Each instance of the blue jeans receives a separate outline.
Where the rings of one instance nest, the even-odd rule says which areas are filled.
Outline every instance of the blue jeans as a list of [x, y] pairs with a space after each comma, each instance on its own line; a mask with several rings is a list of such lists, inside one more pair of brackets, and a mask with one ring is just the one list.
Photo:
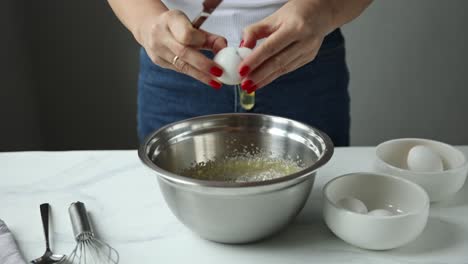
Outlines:
[[[256, 92], [256, 103], [254, 108], [247, 112], [268, 114], [290, 118], [313, 126], [323, 131], [329, 135], [336, 146], [349, 146], [350, 113], [348, 87], [349, 75], [345, 59], [344, 39], [339, 29], [326, 36], [317, 56], [313, 61], [290, 73], [282, 76]], [[245, 112], [237, 103], [238, 95], [234, 86], [225, 85], [218, 91], [190, 77], [171, 70], [154, 65], [142, 47], [140, 54], [140, 69], [138, 87], [138, 133], [140, 140], [144, 139], [147, 135], [165, 125], [177, 121], [197, 116], [220, 113]], [[211, 53], [206, 52], [207, 57], [213, 57]]]

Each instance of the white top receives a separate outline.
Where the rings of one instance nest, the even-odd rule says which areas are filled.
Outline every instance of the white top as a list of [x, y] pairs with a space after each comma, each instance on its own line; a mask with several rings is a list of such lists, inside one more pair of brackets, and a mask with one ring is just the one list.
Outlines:
[[[202, 29], [225, 37], [228, 41], [228, 46], [238, 46], [242, 38], [242, 30], [249, 25], [259, 21], [273, 13], [283, 5], [288, 0], [224, 0], [206, 21], [202, 26]], [[170, 9], [178, 9], [184, 12], [192, 20], [202, 11], [202, 0], [162, 0]]]
[[[371, 170], [375, 149], [370, 147], [351, 147], [347, 148], [337, 148], [330, 162], [319, 171], [309, 200], [295, 221], [283, 232], [265, 241], [241, 246], [222, 245], [201, 239], [181, 224], [168, 208], [158, 187], [156, 176], [140, 162], [136, 151], [88, 151], [0, 153], [0, 216], [10, 228], [27, 260], [43, 255], [45, 248], [39, 210], [39, 203], [47, 202], [51, 203], [51, 249], [57, 253], [69, 253], [74, 246], [73, 232], [67, 210], [70, 203], [79, 200], [85, 203], [96, 231], [102, 239], [112, 245], [120, 252], [121, 264], [150, 264], [154, 263], [175, 264], [199, 263], [208, 264], [232, 264], [349, 263], [410, 264], [427, 263], [468, 263], [468, 183], [452, 200], [431, 204], [430, 217], [426, 228], [417, 240], [399, 249], [386, 251], [367, 251], [351, 246], [334, 236], [326, 227], [321, 217], [322, 187], [333, 178], [346, 173]], [[468, 146], [459, 148], [468, 156]]]

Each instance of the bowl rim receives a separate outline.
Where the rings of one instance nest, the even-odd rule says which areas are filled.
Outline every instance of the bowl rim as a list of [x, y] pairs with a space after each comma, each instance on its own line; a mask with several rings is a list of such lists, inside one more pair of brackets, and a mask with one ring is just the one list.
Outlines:
[[[430, 139], [422, 138], [399, 138], [397, 139], [393, 139], [385, 141], [379, 144], [375, 148], [375, 156], [378, 161], [382, 163], [386, 166], [393, 170], [416, 175], [435, 175], [439, 176], [442, 172], [442, 174], [459, 171], [465, 169], [468, 165], [468, 160], [462, 151], [455, 147], [449, 144], [439, 141]], [[384, 145], [398, 142], [402, 142], [404, 141], [416, 141], [432, 143], [438, 144], [449, 148], [453, 150], [462, 156], [464, 160], [462, 164], [459, 166], [445, 170], [441, 172], [424, 172], [414, 171], [407, 169], [401, 168], [393, 165], [387, 162], [379, 156], [378, 152], [380, 148]]]
[[[143, 141], [138, 150], [138, 155], [141, 161], [148, 167], [157, 173], [159, 177], [173, 183], [191, 186], [222, 188], [230, 188], [251, 187], [271, 185], [306, 178], [312, 174], [318, 169], [327, 163], [331, 158], [334, 152], [334, 145], [329, 136], [322, 131], [314, 127], [292, 119], [273, 115], [253, 113], [225, 113], [223, 114], [218, 114], [204, 115], [186, 119], [171, 123], [164, 126], [148, 135]], [[215, 118], [226, 117], [230, 116], [252, 116], [273, 118], [295, 123], [296, 124], [312, 130], [320, 137], [324, 144], [323, 154], [312, 165], [292, 174], [287, 175], [280, 177], [274, 179], [254, 182], [237, 182], [217, 181], [196, 179], [175, 174], [156, 166], [146, 154], [146, 151], [150, 141], [158, 134], [170, 127], [189, 121], [197, 121]]]
[[[353, 172], [336, 177], [327, 182], [322, 189], [323, 199], [329, 204], [336, 210], [361, 217], [375, 218], [380, 219], [391, 219], [402, 218], [410, 216], [419, 215], [429, 210], [430, 206], [430, 199], [428, 194], [424, 188], [417, 184], [407, 179], [400, 177], [388, 174], [383, 173], [367, 172]], [[383, 177], [390, 178], [397, 181], [402, 181], [420, 191], [423, 195], [425, 200], [423, 206], [416, 210], [409, 212], [401, 214], [386, 216], [375, 215], [363, 214], [347, 210], [337, 205], [336, 203], [332, 202], [327, 194], [327, 190], [332, 183], [344, 177], [353, 176], [358, 175], [372, 175], [378, 177]]]

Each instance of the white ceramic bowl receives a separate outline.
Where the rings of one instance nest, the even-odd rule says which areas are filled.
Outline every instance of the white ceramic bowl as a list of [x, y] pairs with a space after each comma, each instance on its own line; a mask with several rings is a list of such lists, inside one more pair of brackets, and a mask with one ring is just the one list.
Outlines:
[[[381, 144], [376, 147], [376, 159], [374, 165], [375, 171], [405, 178], [414, 182], [422, 186], [429, 195], [431, 202], [440, 201], [450, 197], [462, 188], [467, 176], [468, 170], [468, 166], [467, 159], [461, 151], [447, 144], [433, 140], [412, 138], [405, 138], [387, 141]], [[445, 169], [441, 172], [417, 172], [409, 170], [407, 164], [407, 156], [410, 149], [417, 145], [421, 145], [429, 147], [440, 155]]]
[[[325, 222], [332, 232], [347, 243], [361, 248], [375, 250], [385, 250], [402, 246], [412, 241], [421, 234], [427, 223], [430, 202], [427, 193], [419, 185], [399, 177], [381, 174], [363, 173], [353, 173], [336, 178], [327, 183], [323, 190], [323, 211]], [[379, 216], [357, 213], [344, 209], [337, 204], [339, 200], [348, 197], [352, 197], [360, 200], [365, 203], [369, 211], [377, 209], [386, 209], [395, 213], [391, 216]]]

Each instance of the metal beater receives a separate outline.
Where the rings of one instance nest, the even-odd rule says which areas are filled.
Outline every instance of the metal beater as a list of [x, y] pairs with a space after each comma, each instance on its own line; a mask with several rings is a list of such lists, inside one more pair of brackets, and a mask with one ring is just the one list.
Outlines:
[[58, 263], [65, 264], [117, 264], [119, 261], [119, 255], [116, 250], [106, 243], [96, 238], [95, 237], [87, 213], [84, 203], [80, 202], [75, 202], [70, 205], [69, 210], [70, 219], [72, 224], [73, 230], [77, 244], [73, 251], [67, 256], [69, 257]]

